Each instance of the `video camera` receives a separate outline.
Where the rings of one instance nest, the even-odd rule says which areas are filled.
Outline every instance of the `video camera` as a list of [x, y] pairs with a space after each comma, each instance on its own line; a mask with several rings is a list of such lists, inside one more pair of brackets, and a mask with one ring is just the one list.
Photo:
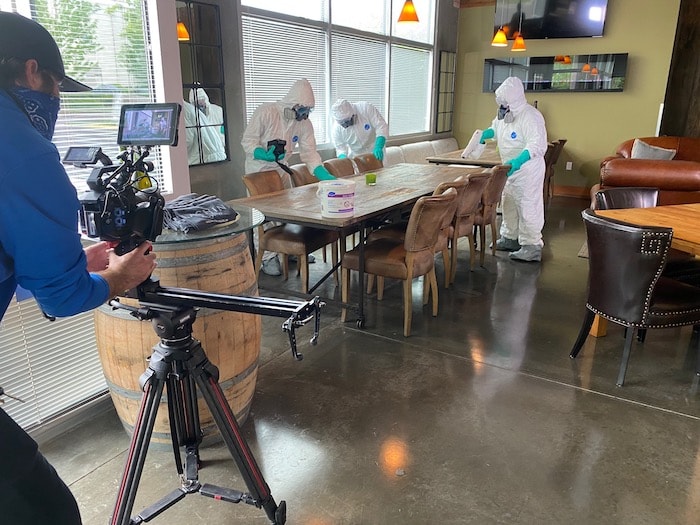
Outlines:
[[119, 256], [129, 252], [147, 240], [153, 241], [162, 232], [164, 200], [159, 191], [157, 181], [148, 175], [153, 169], [153, 163], [146, 160], [152, 147], [158, 145], [176, 145], [178, 120], [181, 108], [178, 103], [160, 103], [156, 104], [131, 104], [122, 106], [117, 143], [126, 148], [117, 156], [122, 163], [114, 166], [108, 156], [103, 153], [100, 147], [70, 147], [62, 162], [80, 167], [86, 167], [101, 162], [104, 166], [93, 168], [87, 180], [88, 190], [80, 198], [80, 227], [84, 235], [110, 242]]

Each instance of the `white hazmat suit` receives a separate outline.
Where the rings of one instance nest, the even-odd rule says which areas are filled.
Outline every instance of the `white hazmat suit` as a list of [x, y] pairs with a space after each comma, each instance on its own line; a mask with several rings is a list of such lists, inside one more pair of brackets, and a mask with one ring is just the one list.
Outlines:
[[305, 79], [300, 79], [294, 83], [287, 94], [279, 102], [264, 103], [257, 107], [253, 114], [243, 135], [241, 143], [246, 154], [245, 169], [247, 173], [270, 170], [278, 170], [286, 188], [291, 188], [291, 177], [273, 161], [259, 160], [254, 157], [254, 153], [257, 148], [268, 150], [268, 141], [281, 140], [286, 141], [285, 150], [285, 158], [279, 161], [287, 165], [287, 160], [295, 151], [297, 147], [301, 159], [307, 166], [310, 172], [314, 173], [322, 163], [320, 155], [317, 151], [313, 125], [309, 119], [298, 120], [294, 118], [293, 107], [298, 105], [313, 109], [315, 102], [315, 97], [310, 83]]
[[222, 142], [224, 139], [224, 124], [223, 109], [221, 106], [211, 103], [209, 97], [203, 88], [195, 88], [190, 90], [189, 98], [189, 102], [202, 111], [208, 119], [210, 125], [220, 126], [218, 130], [222, 135]]
[[[510, 257], [514, 259], [533, 261], [541, 261], [542, 231], [544, 223], [543, 195], [542, 190], [545, 172], [544, 154], [547, 148], [547, 137], [544, 118], [538, 110], [527, 102], [521, 80], [516, 77], [509, 77], [495, 91], [496, 101], [499, 105], [499, 116], [492, 121], [493, 136], [497, 142], [502, 162], [513, 166], [509, 174], [502, 196], [502, 221], [497, 248], [512, 251]], [[483, 136], [487, 136], [489, 130], [485, 130]]]
[[226, 154], [223, 140], [217, 127], [210, 126], [206, 115], [195, 106], [187, 102], [184, 102], [183, 112], [186, 129], [186, 133], [188, 157], [188, 165], [194, 165], [205, 163], [216, 162], [226, 160]]
[[[372, 153], [377, 149], [377, 137], [384, 137], [377, 151], [382, 149], [388, 135], [388, 124], [375, 106], [370, 103], [361, 101], [353, 103], [340, 98], [332, 107], [331, 112], [333, 119], [332, 140], [335, 147], [337, 156], [354, 157], [361, 154]], [[351, 124], [344, 128], [341, 122], [353, 119]], [[382, 161], [383, 154], [379, 153], [378, 158]]]

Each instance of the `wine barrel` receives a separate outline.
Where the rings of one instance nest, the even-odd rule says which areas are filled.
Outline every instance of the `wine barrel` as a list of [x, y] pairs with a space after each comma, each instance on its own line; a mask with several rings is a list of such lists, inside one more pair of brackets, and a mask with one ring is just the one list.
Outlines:
[[[257, 283], [246, 235], [238, 234], [221, 237], [204, 238], [199, 234], [190, 241], [154, 243], [158, 266], [153, 276], [159, 279], [162, 287], [176, 287], [236, 295], [258, 295]], [[243, 424], [249, 412], [256, 384], [261, 335], [261, 318], [256, 315], [203, 308], [198, 311], [193, 328], [193, 337], [199, 340], [208, 358], [219, 370], [219, 384], [239, 423]], [[147, 360], [159, 339], [149, 322], [137, 320], [126, 311], [104, 305], [95, 311], [96, 338], [101, 361], [115, 408], [126, 431], [132, 435], [142, 398], [139, 379], [148, 366]], [[164, 391], [151, 440], [152, 444], [170, 445], [171, 441], [166, 396]], [[220, 435], [204, 399], [198, 392], [199, 416], [205, 444], [220, 440]]]

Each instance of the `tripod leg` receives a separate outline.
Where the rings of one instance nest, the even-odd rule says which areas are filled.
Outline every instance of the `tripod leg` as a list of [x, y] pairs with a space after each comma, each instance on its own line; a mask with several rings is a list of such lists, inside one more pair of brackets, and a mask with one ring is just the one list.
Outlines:
[[153, 375], [144, 384], [144, 393], [131, 441], [124, 471], [110, 523], [112, 525], [128, 525], [131, 520], [130, 516], [134, 503], [139, 481], [142, 473], [149, 443], [155, 423], [158, 408], [164, 385], [164, 381]]
[[286, 505], [283, 500], [278, 507], [275, 502], [252, 453], [243, 436], [232, 411], [218, 382], [218, 369], [207, 358], [201, 346], [197, 344], [193, 351], [193, 357], [190, 361], [190, 366], [200, 391], [205, 399], [220, 432], [257, 506], [263, 508], [267, 516], [273, 525], [283, 525], [286, 521]]

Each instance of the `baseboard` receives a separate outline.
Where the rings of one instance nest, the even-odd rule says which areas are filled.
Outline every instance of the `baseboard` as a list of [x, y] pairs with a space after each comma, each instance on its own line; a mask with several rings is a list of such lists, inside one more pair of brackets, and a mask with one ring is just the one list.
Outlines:
[[579, 198], [590, 199], [590, 188], [584, 187], [575, 186], [571, 186], [553, 185], [553, 195], [558, 196], [572, 197]]

